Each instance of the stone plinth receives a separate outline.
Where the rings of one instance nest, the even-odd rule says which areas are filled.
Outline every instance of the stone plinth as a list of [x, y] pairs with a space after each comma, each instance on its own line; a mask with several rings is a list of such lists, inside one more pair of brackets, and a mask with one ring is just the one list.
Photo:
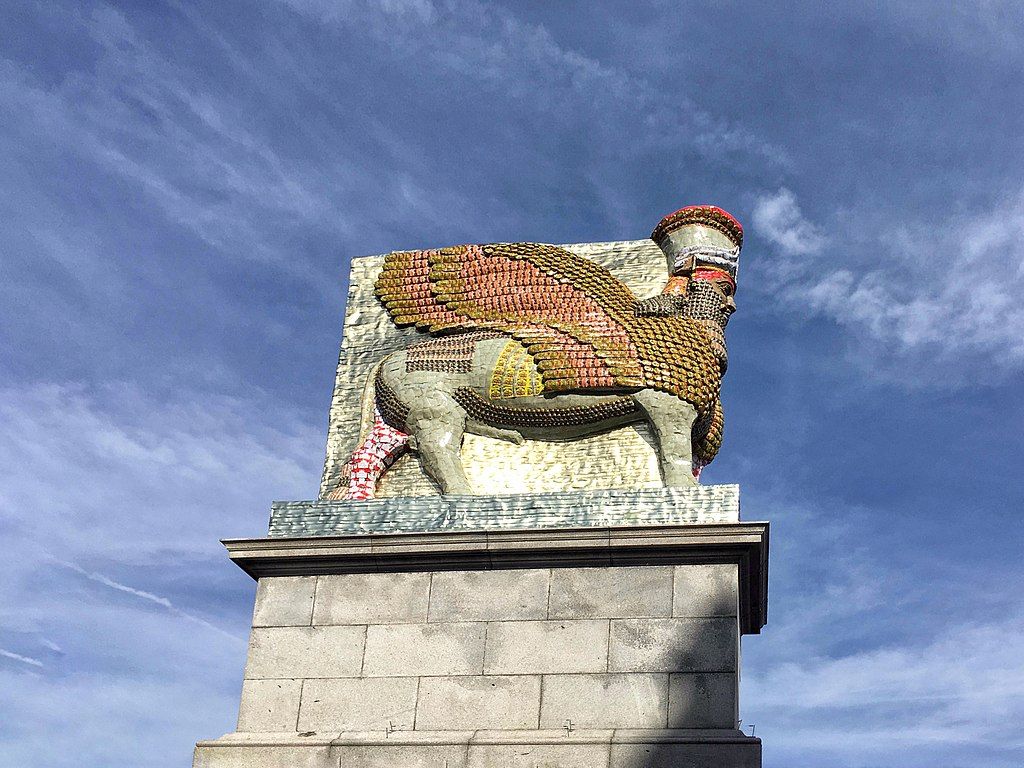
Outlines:
[[[512, 766], [650, 768], [657, 766], [760, 766], [760, 743], [737, 729], [740, 635], [759, 631], [766, 618], [767, 523], [699, 522], [694, 523], [489, 530], [459, 525], [423, 533], [372, 533], [225, 541], [232, 559], [259, 582], [237, 732], [196, 746], [195, 766], [501, 768]], [[324, 506], [320, 525], [337, 525], [337, 504]], [[438, 510], [453, 500], [437, 499]]]

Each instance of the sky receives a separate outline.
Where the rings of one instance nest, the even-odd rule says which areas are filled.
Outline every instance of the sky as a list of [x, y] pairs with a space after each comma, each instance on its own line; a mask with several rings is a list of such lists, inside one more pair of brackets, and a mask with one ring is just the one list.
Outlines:
[[763, 738], [765, 768], [996, 768], [1024, 765], [1024, 575], [1021, 568], [1024, 447], [1024, 153], [1024, 14], [1017, 2], [550, 2], [482, 3], [475, 0], [219, 0], [215, 3], [5, 1], [0, 8], [0, 645], [0, 764], [30, 767], [190, 766], [193, 742], [233, 731], [255, 584], [228, 560], [218, 539], [265, 535], [271, 500], [315, 497], [322, 461], [350, 258], [389, 250], [488, 241], [584, 242], [644, 238], [663, 215], [685, 204], [714, 203], [734, 213], [747, 228], [723, 397], [727, 421], [725, 445], [703, 481], [741, 484], [743, 518], [771, 521], [770, 610], [764, 632], [744, 639], [741, 718]]

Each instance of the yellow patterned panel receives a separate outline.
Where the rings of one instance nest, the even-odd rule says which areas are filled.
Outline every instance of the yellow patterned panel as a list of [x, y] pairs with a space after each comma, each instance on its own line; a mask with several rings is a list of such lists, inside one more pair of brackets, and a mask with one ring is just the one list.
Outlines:
[[493, 400], [515, 398], [542, 394], [544, 388], [541, 375], [537, 370], [535, 363], [528, 351], [519, 341], [511, 340], [504, 347], [497, 360], [489, 382], [488, 395]]

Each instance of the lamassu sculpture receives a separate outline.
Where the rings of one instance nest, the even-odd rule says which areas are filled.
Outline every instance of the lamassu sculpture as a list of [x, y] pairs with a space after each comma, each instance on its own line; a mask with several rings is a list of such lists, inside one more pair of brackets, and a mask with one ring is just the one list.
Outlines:
[[695, 485], [701, 470], [715, 457], [722, 440], [723, 416], [718, 394], [727, 363], [724, 329], [733, 311], [742, 227], [730, 214], [714, 206], [689, 206], [664, 217], [651, 235], [668, 259], [668, 282], [661, 294], [641, 301], [605, 268], [555, 245], [527, 243], [472, 245], [388, 254], [376, 285], [376, 293], [397, 326], [414, 325], [432, 337], [387, 356], [374, 370], [373, 422], [369, 434], [348, 460], [343, 481], [326, 498], [371, 499], [379, 477], [398, 456], [410, 448], [417, 451], [424, 471], [447, 494], [474, 493], [459, 457], [464, 432], [508, 440], [568, 440], [642, 420], [649, 422], [657, 446], [663, 480], [667, 486]]

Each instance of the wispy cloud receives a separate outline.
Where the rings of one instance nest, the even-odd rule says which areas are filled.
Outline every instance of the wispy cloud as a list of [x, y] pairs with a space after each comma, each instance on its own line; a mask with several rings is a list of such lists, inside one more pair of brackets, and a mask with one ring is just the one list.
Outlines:
[[[190, 402], [189, 393], [168, 400], [132, 385], [111, 385], [90, 391], [80, 386], [35, 384], [0, 389], [0, 510], [38, 510], [26, 530], [42, 541], [49, 537], [54, 552], [72, 552], [77, 563], [114, 554], [121, 562], [149, 562], [156, 552], [169, 550], [211, 552], [226, 526], [257, 533], [262, 521], [259, 509], [290, 487], [292, 495], [313, 494], [323, 441], [317, 428], [303, 423], [299, 414], [254, 392], [251, 400], [205, 396], [202, 402]], [[253, 408], [262, 411], [261, 422], [250, 418]], [[128, 537], [134, 546], [126, 552], [121, 543]], [[217, 510], [209, 510], [210, 499], [216, 499]]]
[[7, 658], [32, 666], [41, 668], [45, 667], [44, 663], [40, 660], [22, 655], [0, 648], [0, 656]]
[[[744, 680], [745, 708], [756, 712], [776, 753], [813, 759], [827, 759], [832, 765], [864, 765], [873, 753], [880, 758], [896, 749], [910, 750], [900, 764], [907, 766], [933, 766], [952, 750], [969, 753], [972, 748], [1004, 753], [1004, 758], [988, 765], [1011, 765], [1024, 749], [1024, 736], [1007, 730], [1007, 725], [1024, 719], [1024, 673], [1019, 662], [1023, 648], [1024, 618], [1017, 616], [985, 622], [954, 625], [933, 638], [922, 638], [920, 643], [892, 644], [836, 657], [794, 654], [786, 662], [748, 671]], [[829, 720], [829, 743], [821, 742], [822, 718]]]
[[[65, 757], [46, 752], [49, 765], [115, 765], [144, 747], [168, 756], [168, 766], [188, 755], [194, 740], [228, 731], [237, 703], [253, 584], [224, 557], [217, 539], [226, 535], [260, 534], [271, 498], [314, 491], [323, 442], [318, 428], [306, 428], [295, 412], [269, 404], [225, 398], [162, 398], [130, 385], [109, 385], [112, 389], [38, 384], [0, 387], [0, 516], [6, 554], [0, 568], [0, 709], [5, 712], [3, 759], [16, 765], [37, 765], [41, 735], [67, 745]], [[136, 744], [91, 738], [104, 717], [124, 723]]]
[[[607, 63], [558, 41], [545, 25], [523, 20], [519, 15], [497, 4], [461, 0], [435, 4], [426, 0], [333, 3], [322, 0], [282, 0], [285, 5], [319, 22], [375, 36], [382, 46], [427, 60], [440, 70], [503, 91], [512, 106], [527, 98], [530, 112], [546, 113], [545, 123], [557, 130], [570, 126], [586, 125], [587, 130], [573, 135], [591, 162], [597, 161], [604, 150], [621, 159], [623, 151], [635, 156], [637, 149], [690, 147], [711, 163], [734, 162], [739, 158], [775, 165], [787, 163], [784, 151], [746, 128], [704, 108], [694, 99], [674, 94], [670, 104], [657, 86], [639, 74]], [[628, 128], [629, 140], [623, 143], [621, 132]]]
[[782, 305], [832, 319], [853, 332], [852, 338], [869, 338], [874, 361], [928, 355], [932, 364], [963, 373], [984, 359], [998, 371], [1024, 370], [1024, 271], [1024, 192], [1012, 194], [991, 210], [954, 216], [935, 226], [910, 221], [897, 225], [887, 221], [858, 218], [855, 222], [837, 222], [840, 233], [826, 241], [820, 226], [804, 218], [793, 193], [785, 189], [757, 200], [753, 220], [758, 234], [768, 239], [780, 256], [768, 271], [775, 270], [775, 297]]
[[776, 192], [759, 196], [752, 211], [752, 222], [758, 234], [765, 238], [784, 254], [790, 256], [802, 256], [820, 252], [827, 240], [820, 228], [805, 218], [798, 205], [794, 193], [785, 187]]
[[84, 576], [90, 580], [108, 587], [156, 604], [165, 608], [174, 615], [202, 626], [241, 644], [246, 644], [246, 639], [179, 608], [172, 603], [169, 599], [144, 590], [137, 589], [113, 580], [99, 573], [88, 571], [73, 563], [60, 561], [54, 561], [58, 564]]

